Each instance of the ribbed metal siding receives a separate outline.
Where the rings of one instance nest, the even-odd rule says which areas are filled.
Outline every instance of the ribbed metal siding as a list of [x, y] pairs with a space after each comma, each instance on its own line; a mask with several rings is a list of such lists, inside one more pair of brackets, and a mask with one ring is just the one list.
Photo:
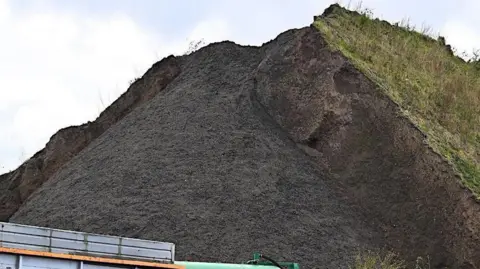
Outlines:
[[5, 247], [41, 251], [46, 251], [56, 253], [91, 255], [114, 258], [132, 259], [164, 262], [173, 263], [174, 259], [174, 243], [160, 242], [94, 234], [31, 226], [0, 222], [0, 247]]

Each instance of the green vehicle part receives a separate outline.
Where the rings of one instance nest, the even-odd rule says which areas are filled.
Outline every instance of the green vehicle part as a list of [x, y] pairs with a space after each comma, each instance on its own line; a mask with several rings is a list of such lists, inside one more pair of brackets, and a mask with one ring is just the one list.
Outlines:
[[254, 253], [254, 257], [253, 259], [244, 264], [219, 263], [205, 262], [175, 261], [174, 264], [179, 265], [185, 266], [186, 269], [300, 269], [299, 264], [291, 262], [276, 262], [268, 257], [259, 253]]

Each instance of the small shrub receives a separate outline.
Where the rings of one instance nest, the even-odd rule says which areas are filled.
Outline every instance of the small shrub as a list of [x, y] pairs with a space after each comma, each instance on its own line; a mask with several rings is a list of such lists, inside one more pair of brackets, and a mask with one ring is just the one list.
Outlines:
[[205, 45], [205, 43], [204, 39], [200, 39], [202, 40], [195, 41], [191, 41], [189, 42], [189, 46], [187, 50], [184, 54], [185, 55], [191, 54], [192, 53], [196, 51]]
[[357, 255], [354, 265], [352, 269], [401, 269], [406, 268], [404, 262], [396, 257], [393, 253], [388, 253], [383, 257], [376, 253], [370, 252]]

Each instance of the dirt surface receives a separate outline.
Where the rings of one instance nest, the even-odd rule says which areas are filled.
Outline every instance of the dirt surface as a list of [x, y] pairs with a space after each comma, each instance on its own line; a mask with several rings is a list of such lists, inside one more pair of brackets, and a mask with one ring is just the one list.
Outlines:
[[[286, 31], [262, 47], [243, 47], [230, 42], [212, 44], [186, 57], [172, 58], [180, 73], [161, 91], [135, 108], [90, 143], [35, 191], [11, 218], [12, 222], [176, 242], [177, 260], [244, 262], [257, 250], [281, 260], [298, 261], [303, 268], [346, 268], [358, 248], [391, 248], [413, 263], [417, 256], [430, 255], [432, 268], [480, 268], [480, 210], [467, 191], [461, 188], [451, 168], [423, 142], [424, 135], [399, 114], [397, 106], [384, 96], [340, 54], [331, 52], [318, 32], [312, 27]], [[152, 70], [151, 75], [138, 82], [158, 87], [150, 81], [156, 77]]]

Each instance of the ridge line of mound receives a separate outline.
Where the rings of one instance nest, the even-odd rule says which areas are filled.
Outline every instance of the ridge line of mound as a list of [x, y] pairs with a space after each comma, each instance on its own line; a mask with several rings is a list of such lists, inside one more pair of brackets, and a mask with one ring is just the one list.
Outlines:
[[31, 194], [54, 174], [94, 140], [137, 107], [151, 99], [160, 92], [173, 80], [179, 75], [180, 69], [177, 58], [171, 55], [154, 64], [141, 78], [134, 81], [126, 91], [100, 114], [94, 121], [77, 126], [72, 126], [61, 129], [51, 137], [45, 147], [14, 170], [0, 176], [0, 221], [7, 221], [28, 198]]

